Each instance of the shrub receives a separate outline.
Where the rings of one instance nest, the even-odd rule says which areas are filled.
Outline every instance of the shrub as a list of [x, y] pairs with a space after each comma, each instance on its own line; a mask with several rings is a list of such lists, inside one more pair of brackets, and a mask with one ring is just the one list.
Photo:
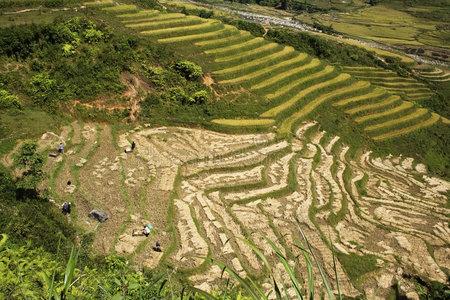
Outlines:
[[151, 67], [146, 69], [145, 76], [153, 82], [158, 90], [165, 90], [168, 88], [175, 87], [180, 85], [182, 86], [186, 85], [186, 79], [177, 73], [172, 72], [167, 70], [155, 67]]
[[52, 79], [48, 73], [40, 73], [32, 77], [29, 83], [29, 96], [33, 99], [34, 103], [42, 107], [43, 108], [52, 109], [55, 107], [57, 94], [58, 93], [56, 80]]
[[220, 18], [223, 23], [235, 26], [236, 27], [241, 30], [244, 30], [249, 32], [254, 36], [258, 37], [262, 37], [265, 33], [265, 31], [264, 27], [260, 24], [246, 21], [242, 20], [234, 20], [229, 18], [223, 17], [221, 18]]
[[16, 108], [20, 110], [24, 107], [23, 106], [21, 102], [19, 101], [18, 97], [14, 95], [9, 93], [8, 91], [0, 89], [0, 108], [5, 109], [12, 108]]
[[14, 157], [14, 167], [20, 170], [24, 170], [21, 176], [17, 182], [17, 187], [26, 190], [36, 190], [39, 185], [46, 176], [42, 169], [44, 164], [44, 158], [43, 154], [37, 152], [37, 143], [29, 141], [24, 143], [19, 149], [17, 153]]
[[214, 14], [212, 10], [206, 10], [202, 9], [198, 14], [199, 17], [204, 18], [211, 18]]
[[2, 201], [13, 201], [15, 198], [15, 184], [13, 179], [9, 171], [6, 167], [1, 164], [0, 165], [0, 199], [2, 199]]
[[202, 68], [194, 63], [189, 61], [181, 61], [174, 64], [173, 69], [179, 74], [189, 80], [195, 80], [202, 76], [203, 72], [202, 73]]
[[149, 93], [146, 97], [143, 104], [145, 106], [150, 106], [159, 105], [161, 101], [159, 94], [155, 93]]
[[182, 88], [178, 87], [173, 87], [175, 88], [170, 88], [164, 95], [165, 98], [169, 101], [175, 103], [184, 104], [188, 103], [188, 97], [187, 97], [185, 92]]
[[202, 90], [202, 91], [195, 92], [191, 98], [190, 97], [190, 102], [194, 104], [203, 104], [209, 101], [209, 95], [206, 91]]

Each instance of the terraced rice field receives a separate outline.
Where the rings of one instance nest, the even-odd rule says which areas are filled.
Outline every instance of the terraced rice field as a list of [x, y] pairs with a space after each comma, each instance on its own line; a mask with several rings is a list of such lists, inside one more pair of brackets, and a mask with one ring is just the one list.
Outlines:
[[103, 1], [98, 1], [84, 2], [84, 5], [88, 7], [97, 7], [108, 6], [113, 5], [113, 1], [111, 0], [101, 0]]
[[[436, 30], [436, 26], [441, 26], [447, 23], [443, 20], [433, 20], [413, 16], [414, 14], [408, 13], [408, 9], [412, 11], [417, 7], [413, 7], [406, 9], [392, 8], [388, 5], [378, 4], [380, 5], [371, 6], [361, 10], [359, 9], [349, 13], [345, 12], [330, 14], [314, 14], [314, 18], [326, 26], [331, 26], [338, 31], [350, 35], [394, 45], [398, 44], [403, 45], [426, 45], [444, 48], [449, 48], [445, 38], [448, 37], [448, 31], [443, 30], [441, 31]], [[437, 8], [432, 6], [428, 6], [428, 2], [421, 2], [420, 12], [434, 12]], [[301, 20], [303, 17], [301, 14], [297, 17]], [[308, 17], [307, 13], [304, 17]]]
[[[450, 183], [430, 176], [424, 166], [407, 157], [392, 157], [376, 158], [362, 149], [351, 149], [337, 137], [326, 133], [314, 122], [301, 123], [291, 140], [276, 139], [275, 133], [234, 135], [196, 129], [162, 127], [158, 128], [138, 127], [130, 131], [116, 131], [106, 125], [74, 123], [57, 134], [47, 133], [39, 141], [40, 149], [56, 149], [60, 140], [65, 143], [65, 154], [55, 159], [48, 159], [44, 169], [51, 175], [45, 185], [49, 190], [57, 206], [68, 200], [73, 203], [72, 220], [95, 235], [93, 247], [99, 252], [125, 254], [138, 265], [153, 268], [160, 264], [169, 263], [178, 269], [190, 272], [190, 279], [199, 289], [210, 290], [221, 280], [221, 269], [196, 257], [211, 257], [225, 263], [241, 276], [265, 276], [263, 264], [242, 238], [262, 251], [274, 268], [279, 271], [291, 296], [295, 293], [277, 256], [263, 236], [270, 238], [282, 251], [291, 265], [296, 265], [296, 275], [306, 280], [305, 261], [296, 259], [302, 252], [295, 245], [294, 239], [302, 240], [293, 218], [298, 219], [319, 260], [332, 289], [337, 293], [334, 276], [332, 249], [338, 254], [337, 269], [342, 293], [349, 296], [364, 294], [370, 298], [377, 289], [376, 299], [385, 299], [392, 285], [398, 281], [410, 298], [417, 294], [407, 276], [401, 276], [398, 272], [410, 274], [412, 265], [414, 275], [425, 276], [444, 283], [447, 277], [441, 268], [450, 268], [448, 256], [450, 251], [449, 210], [445, 205], [447, 200], [445, 194], [450, 188]], [[101, 225], [86, 216], [93, 208], [107, 212], [110, 218]], [[145, 224], [152, 224], [153, 230], [148, 238], [131, 235], [133, 229], [140, 229]], [[320, 275], [314, 268], [316, 295], [323, 289]], [[355, 278], [350, 271], [363, 261], [370, 261]], [[152, 248], [157, 240], [162, 244], [163, 253], [154, 252]], [[131, 140], [137, 144], [134, 152], [126, 154], [123, 150], [130, 146]], [[270, 291], [272, 282], [264, 282], [263, 290]], [[67, 187], [66, 180], [72, 180], [73, 184]]]
[[443, 82], [450, 81], [450, 73], [438, 68], [433, 69], [435, 70], [429, 71], [425, 71], [417, 70], [417, 73], [423, 78], [429, 81], [438, 82]]
[[431, 97], [433, 93], [426, 85], [412, 78], [404, 78], [397, 75], [396, 73], [379, 68], [363, 67], [346, 67], [345, 71], [361, 80], [368, 80], [373, 84], [384, 88], [394, 94], [403, 95], [412, 101], [425, 101]]
[[[411, 100], [425, 100], [433, 94], [425, 85], [412, 79], [399, 77], [395, 73], [376, 68], [346, 68], [344, 73], [339, 73], [335, 68], [305, 54], [272, 42], [268, 42], [261, 38], [252, 37], [248, 32], [240, 31], [231, 26], [223, 24], [216, 20], [198, 18], [177, 13], [159, 13], [155, 11], [136, 12], [136, 19], [129, 13], [119, 15], [125, 26], [139, 30], [141, 34], [147, 35], [176, 49], [180, 43], [191, 43], [201, 48], [208, 59], [212, 60], [212, 77], [221, 84], [241, 85], [249, 90], [270, 100], [274, 105], [260, 116], [260, 120], [216, 120], [215, 123], [225, 126], [265, 126], [269, 128], [274, 125], [281, 136], [295, 133], [296, 124], [320, 107], [331, 104], [342, 108], [363, 126], [369, 136], [379, 139], [386, 137], [389, 130], [407, 133], [433, 124], [436, 120], [428, 111], [416, 119], [417, 109], [410, 103], [404, 103], [396, 98], [392, 98], [391, 94], [401, 95]], [[383, 124], [378, 131], [367, 130], [378, 123]], [[389, 124], [385, 122], [388, 117], [393, 118]], [[354, 79], [363, 80], [359, 82]]]

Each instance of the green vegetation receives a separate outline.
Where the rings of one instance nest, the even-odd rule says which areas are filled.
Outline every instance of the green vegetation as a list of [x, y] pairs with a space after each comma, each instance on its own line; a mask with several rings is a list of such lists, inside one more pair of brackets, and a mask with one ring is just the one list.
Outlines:
[[343, 266], [345, 270], [348, 275], [352, 280], [356, 280], [360, 278], [366, 273], [371, 272], [377, 269], [377, 257], [374, 255], [367, 255], [361, 256], [354, 254], [349, 255], [337, 253], [336, 255]]
[[[433, 109], [445, 116], [449, 108], [445, 102], [448, 92], [446, 83], [433, 83], [415, 75], [399, 58], [381, 60], [373, 53], [360, 48], [328, 41], [319, 36], [277, 28], [266, 30], [259, 24], [216, 15], [216, 11], [184, 5], [177, 6], [176, 13], [161, 13], [157, 10], [138, 10], [160, 8], [154, 1], [130, 0], [124, 5], [114, 5], [109, 1], [87, 3], [89, 9], [82, 17], [56, 18], [53, 22], [0, 29], [0, 154], [11, 170], [0, 164], [0, 224], [4, 233], [0, 240], [0, 297], [31, 298], [110, 298], [115, 299], [180, 298], [199, 299], [217, 297], [224, 299], [266, 299], [259, 283], [269, 277], [273, 293], [280, 297], [293, 297], [275, 275], [275, 265], [255, 246], [253, 233], [243, 230], [244, 242], [264, 263], [265, 269], [258, 275], [248, 266], [242, 266], [246, 278], [212, 258], [212, 243], [207, 242], [207, 256], [200, 266], [177, 269], [170, 259], [177, 247], [175, 198], [180, 200], [184, 165], [178, 166], [171, 192], [158, 190], [163, 196], [168, 193], [167, 215], [162, 218], [169, 243], [161, 260], [161, 268], [151, 271], [135, 272], [126, 259], [117, 256], [97, 257], [91, 250], [93, 236], [76, 227], [78, 207], [70, 217], [63, 217], [49, 195], [58, 195], [56, 178], [62, 174], [73, 177], [76, 185], [80, 185], [80, 174], [98, 171], [81, 169], [74, 160], [68, 165], [66, 156], [51, 166], [49, 185], [53, 191], [40, 190], [40, 184], [47, 179], [43, 169], [48, 148], [38, 153], [37, 143], [20, 141], [14, 159], [6, 157], [21, 139], [34, 138], [46, 131], [57, 131], [59, 126], [73, 118], [100, 122], [161, 125], [181, 125], [202, 126], [236, 133], [259, 131], [266, 133], [279, 132], [272, 145], [281, 141], [289, 145], [264, 159], [260, 181], [223, 186], [214, 191], [243, 193], [252, 188], [261, 188], [261, 194], [249, 194], [230, 201], [218, 196], [239, 229], [245, 227], [232, 206], [260, 200], [257, 206], [269, 222], [277, 240], [263, 239], [278, 259], [275, 263], [283, 267], [297, 298], [314, 297], [313, 265], [316, 264], [329, 298], [335, 297], [323, 271], [313, 249], [301, 228], [291, 237], [277, 228], [272, 215], [261, 203], [273, 197], [295, 197], [304, 187], [294, 177], [311, 161], [313, 173], [325, 166], [324, 157], [332, 152], [330, 178], [311, 179], [312, 202], [309, 217], [319, 233], [318, 237], [332, 253], [337, 290], [340, 298], [338, 271], [334, 255], [334, 247], [323, 235], [321, 227], [325, 221], [336, 227], [352, 208], [360, 218], [358, 199], [351, 199], [353, 173], [350, 162], [338, 161], [337, 156], [345, 144], [350, 145], [346, 156], [355, 158], [359, 149], [369, 148], [375, 155], [400, 154], [413, 157], [427, 165], [433, 174], [449, 178], [448, 127], [444, 118], [428, 109]], [[153, 190], [147, 188], [154, 175], [137, 192], [125, 183], [128, 177], [124, 158], [117, 158], [120, 169], [120, 197], [126, 204], [125, 216], [119, 223], [114, 245], [132, 222], [131, 214], [142, 209]], [[208, 294], [189, 286], [188, 277], [204, 271], [214, 263], [225, 271], [242, 287], [226, 287]], [[371, 255], [343, 254], [339, 251], [336, 256], [352, 283], [377, 269], [377, 256]], [[81, 133], [74, 153], [81, 159], [88, 159], [97, 154], [101, 140], [98, 129], [89, 147], [84, 148], [86, 129]], [[294, 152], [286, 165], [287, 179], [274, 190], [263, 190], [270, 184], [275, 185], [275, 175], [268, 173], [269, 167], [279, 172], [284, 166], [269, 162]], [[282, 8], [315, 12], [330, 11], [321, 5], [298, 1], [281, 1]], [[250, 146], [254, 160], [240, 166], [224, 167], [218, 170], [249, 171], [264, 149]], [[307, 117], [319, 121], [304, 133], [308, 141], [299, 141], [294, 132]], [[96, 201], [86, 190], [66, 197], [97, 207]], [[366, 173], [355, 183], [358, 193], [365, 196], [372, 179]], [[200, 237], [207, 240], [195, 206], [188, 209]], [[144, 240], [128, 258], [131, 266], [135, 258], [150, 248]], [[117, 125], [112, 134], [114, 151], [123, 154], [117, 140], [121, 125]], [[304, 264], [299, 264], [290, 247], [299, 249], [305, 260]], [[316, 28], [332, 33], [336, 27], [317, 23]], [[188, 178], [218, 175], [207, 169]], [[54, 0], [56, 6], [80, 4], [76, 1]], [[313, 139], [318, 139], [310, 156], [304, 154], [311, 150], [305, 145]], [[246, 261], [243, 254], [230, 252], [240, 263]], [[335, 134], [343, 140], [327, 149]], [[342, 71], [342, 66], [354, 66], [344, 70], [365, 81], [359, 81]], [[193, 135], [183, 140], [186, 145], [200, 138]], [[156, 151], [169, 155], [169, 150], [156, 145]], [[423, 106], [406, 100], [405, 95], [411, 100], [425, 100]], [[319, 187], [329, 193], [320, 201]], [[226, 242], [241, 247], [237, 237]], [[172, 159], [186, 163], [182, 153]], [[132, 156], [130, 165], [144, 162]], [[276, 6], [276, 2], [260, 1], [262, 5]], [[398, 76], [379, 67], [394, 69]], [[326, 65], [319, 58], [338, 65]], [[296, 239], [299, 233], [303, 238], [303, 244]], [[158, 173], [157, 180], [168, 179]], [[307, 273], [298, 266], [306, 264]], [[322, 220], [318, 216], [322, 213], [328, 213]], [[393, 96], [385, 90], [401, 94]], [[223, 160], [232, 162], [231, 155]], [[223, 233], [235, 228], [223, 228]], [[333, 243], [340, 243], [338, 235]], [[26, 7], [23, 3], [13, 7]]]
[[5, 109], [16, 108], [14, 109], [22, 110], [23, 106], [18, 97], [12, 94], [5, 90], [0, 90], [0, 108]]
[[322, 37], [302, 32], [293, 31], [284, 29], [269, 29], [267, 33], [267, 39], [294, 47], [298, 51], [313, 55], [319, 58], [328, 60], [329, 62], [352, 66], [353, 65], [377, 66], [380, 62], [373, 54], [366, 50], [360, 48], [356, 46], [348, 45], [328, 40]]
[[80, 0], [5, 0], [0, 2], [0, 9], [9, 8], [17, 8], [34, 6], [43, 5], [43, 6], [48, 8], [63, 7], [68, 7], [79, 6], [84, 2]]
[[31, 191], [35, 193], [37, 192], [37, 188], [44, 178], [46, 176], [42, 170], [44, 163], [44, 156], [36, 151], [38, 146], [35, 142], [24, 142], [18, 150], [16, 155], [14, 158], [14, 167], [20, 170], [24, 170], [22, 174], [17, 183], [17, 187], [26, 191]]

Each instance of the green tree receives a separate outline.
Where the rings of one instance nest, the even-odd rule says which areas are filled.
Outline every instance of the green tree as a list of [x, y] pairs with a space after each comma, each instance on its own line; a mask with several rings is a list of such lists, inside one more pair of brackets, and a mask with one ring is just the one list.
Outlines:
[[54, 109], [56, 105], [57, 95], [58, 92], [57, 87], [56, 79], [52, 79], [48, 73], [39, 73], [32, 78], [29, 84], [29, 93], [35, 104], [36, 104], [44, 108], [50, 109]]
[[46, 174], [42, 170], [44, 163], [44, 158], [43, 154], [37, 152], [37, 143], [29, 141], [23, 144], [19, 149], [17, 153], [14, 157], [14, 167], [20, 170], [24, 170], [21, 176], [17, 182], [17, 187], [26, 191], [37, 193], [37, 188], [44, 178]]
[[202, 76], [203, 72], [202, 73], [202, 68], [194, 63], [189, 61], [181, 61], [176, 63], [173, 67], [174, 70], [179, 74], [185, 78], [189, 80], [194, 80]]

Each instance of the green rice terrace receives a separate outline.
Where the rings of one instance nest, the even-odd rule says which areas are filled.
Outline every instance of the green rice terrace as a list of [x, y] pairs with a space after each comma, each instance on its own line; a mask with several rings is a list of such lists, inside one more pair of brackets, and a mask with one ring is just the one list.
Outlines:
[[[144, 6], [147, 1], [95, 1], [56, 12], [62, 14], [48, 27], [28, 33], [22, 43], [37, 39], [35, 51], [18, 46], [25, 54], [3, 51], [0, 72], [1, 111], [0, 127], [0, 225], [5, 228], [0, 244], [0, 294], [5, 299], [39, 298], [48, 299], [184, 299], [231, 299], [314, 299], [449, 299], [450, 268], [449, 131], [448, 109], [449, 71], [447, 67], [408, 64], [408, 72], [380, 65], [339, 65], [239, 28], [218, 18], [203, 17], [209, 10], [200, 7], [202, 14], [187, 13], [194, 5], [168, 2]], [[20, 212], [33, 201], [45, 200], [49, 216]], [[21, 222], [32, 226], [22, 215], [31, 218], [54, 218], [58, 221], [36, 222], [41, 231], [34, 239]], [[101, 223], [89, 216], [93, 209], [106, 213], [109, 219]], [[26, 254], [32, 245], [55, 256]], [[51, 242], [38, 241], [40, 234], [58, 232]], [[63, 217], [59, 212], [62, 204], [70, 202], [73, 210]], [[153, 226], [149, 235], [134, 234], [148, 224]], [[71, 239], [79, 249], [76, 260], [68, 245]], [[439, 38], [421, 34], [419, 41], [429, 40], [436, 45]], [[400, 31], [397, 38], [410, 40], [412, 33]], [[38, 181], [24, 181], [31, 173]], [[26, 143], [31, 137], [36, 143], [34, 148]], [[27, 263], [38, 256], [42, 263]], [[57, 153], [60, 143], [65, 146], [63, 153]], [[344, 21], [358, 20], [349, 14]], [[374, 27], [364, 34], [375, 34]]]

